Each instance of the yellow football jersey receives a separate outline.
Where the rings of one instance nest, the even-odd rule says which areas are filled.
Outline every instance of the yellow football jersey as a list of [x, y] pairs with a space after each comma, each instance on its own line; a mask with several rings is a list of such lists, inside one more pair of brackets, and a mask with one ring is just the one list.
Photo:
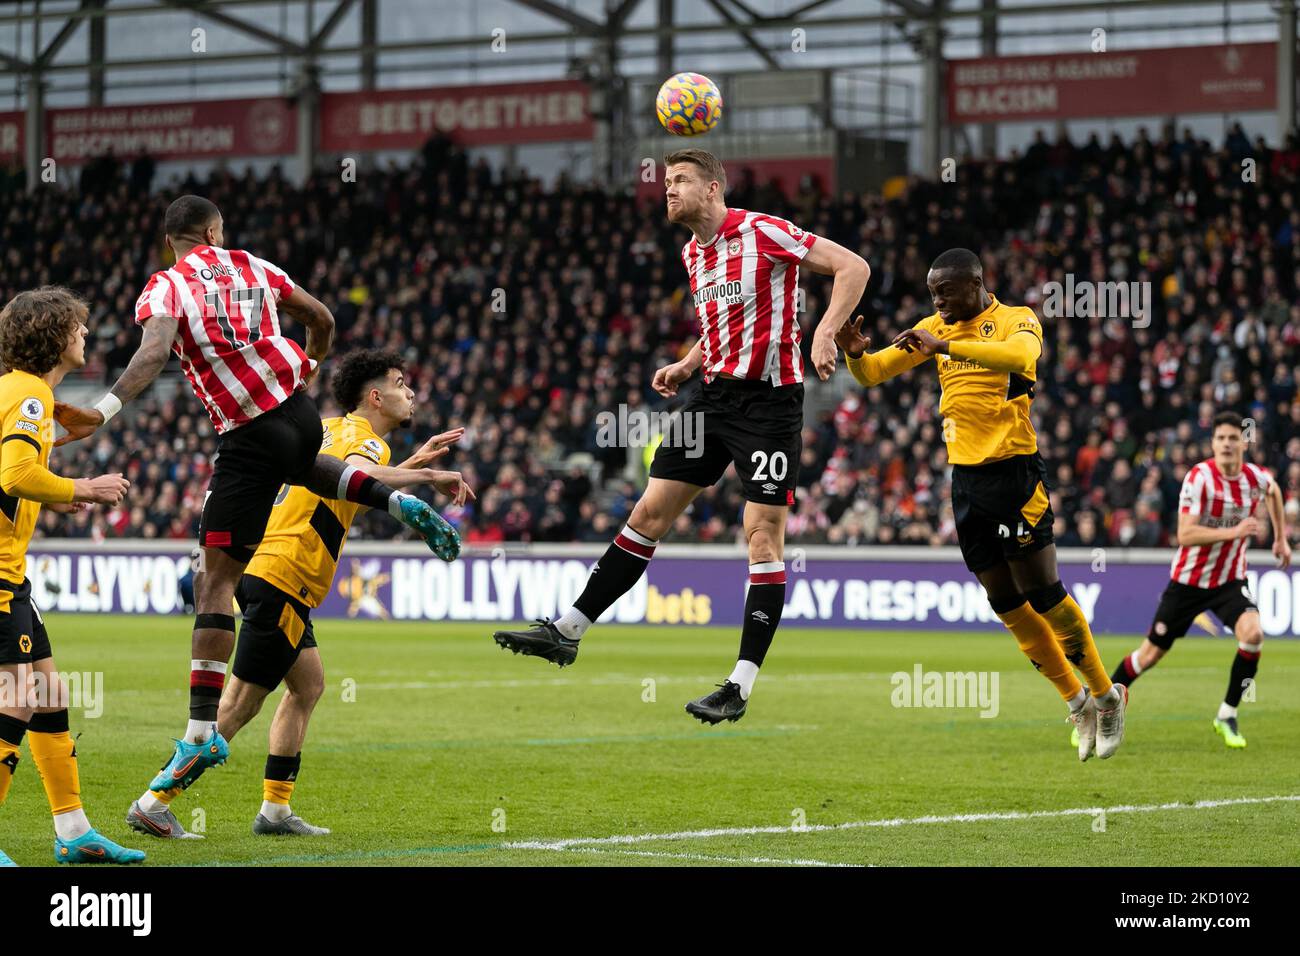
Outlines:
[[[285, 485], [280, 491], [263, 539], [245, 572], [267, 581], [311, 607], [318, 607], [330, 590], [347, 532], [360, 506], [344, 500], [323, 499], [302, 487]], [[379, 465], [388, 465], [391, 452], [385, 441], [378, 436], [365, 418], [349, 414], [343, 417], [323, 420], [324, 436], [320, 452], [342, 460], [356, 453]]]
[[[935, 355], [942, 392], [940, 410], [944, 420], [943, 432], [951, 464], [977, 465], [1037, 451], [1036, 435], [1029, 416], [1036, 378], [1032, 369], [1026, 374], [993, 371], [969, 361], [956, 360], [945, 354]], [[946, 325], [936, 312], [915, 325], [946, 341], [999, 342], [1026, 331], [1042, 341], [1042, 328], [1035, 313], [1027, 307], [1004, 305], [991, 295], [990, 306], [970, 321]]]
[[[44, 380], [27, 372], [15, 370], [0, 376], [0, 439], [3, 443], [20, 442], [32, 446], [36, 451], [40, 465], [47, 469], [54, 436], [53, 408], [54, 400], [52, 390]], [[41, 507], [39, 502], [17, 497], [0, 488], [0, 579], [20, 585], [25, 577], [27, 551]], [[64, 482], [71, 486], [70, 479], [58, 479]]]

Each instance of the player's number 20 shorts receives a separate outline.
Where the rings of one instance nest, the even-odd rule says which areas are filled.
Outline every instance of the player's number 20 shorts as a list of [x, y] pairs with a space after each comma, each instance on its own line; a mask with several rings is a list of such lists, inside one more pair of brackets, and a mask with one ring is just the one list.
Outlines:
[[780, 505], [794, 505], [802, 445], [804, 387], [801, 383], [775, 387], [763, 380], [718, 379], [704, 383], [682, 411], [680, 427], [671, 430], [657, 450], [649, 471], [649, 476], [707, 487], [717, 483], [731, 463], [735, 466], [747, 501]]

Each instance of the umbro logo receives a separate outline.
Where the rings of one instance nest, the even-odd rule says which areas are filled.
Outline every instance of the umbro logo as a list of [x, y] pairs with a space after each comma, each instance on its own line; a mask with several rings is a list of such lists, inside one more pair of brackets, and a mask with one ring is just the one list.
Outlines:
[[778, 490], [778, 486], [770, 482], [766, 482], [761, 487], [765, 494], [774, 494]]
[[770, 618], [766, 613], [760, 610], [756, 610], [751, 614], [752, 619], [759, 621], [765, 624], [770, 623]]

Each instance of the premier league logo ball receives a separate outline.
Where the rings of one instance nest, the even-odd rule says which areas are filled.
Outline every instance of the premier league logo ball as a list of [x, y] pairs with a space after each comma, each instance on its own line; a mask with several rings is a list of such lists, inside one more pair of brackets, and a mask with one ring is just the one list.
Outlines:
[[694, 136], [709, 132], [720, 121], [722, 110], [722, 98], [717, 86], [708, 78], [698, 73], [683, 72], [670, 77], [660, 88], [656, 101], [656, 112], [660, 123], [670, 134], [682, 136]]

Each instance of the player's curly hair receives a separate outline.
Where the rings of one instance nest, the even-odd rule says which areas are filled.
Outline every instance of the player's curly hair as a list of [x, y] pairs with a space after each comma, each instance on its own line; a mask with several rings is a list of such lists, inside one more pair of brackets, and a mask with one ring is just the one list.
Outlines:
[[359, 406], [369, 383], [386, 376], [390, 369], [403, 370], [406, 364], [400, 353], [390, 349], [358, 349], [345, 354], [335, 369], [331, 382], [331, 389], [334, 398], [345, 412], [352, 412]]
[[58, 286], [45, 286], [40, 288], [19, 293], [0, 312], [0, 360], [6, 369], [24, 371], [40, 377], [56, 367], [72, 336], [88, 316], [88, 307], [84, 300], [67, 288]]

